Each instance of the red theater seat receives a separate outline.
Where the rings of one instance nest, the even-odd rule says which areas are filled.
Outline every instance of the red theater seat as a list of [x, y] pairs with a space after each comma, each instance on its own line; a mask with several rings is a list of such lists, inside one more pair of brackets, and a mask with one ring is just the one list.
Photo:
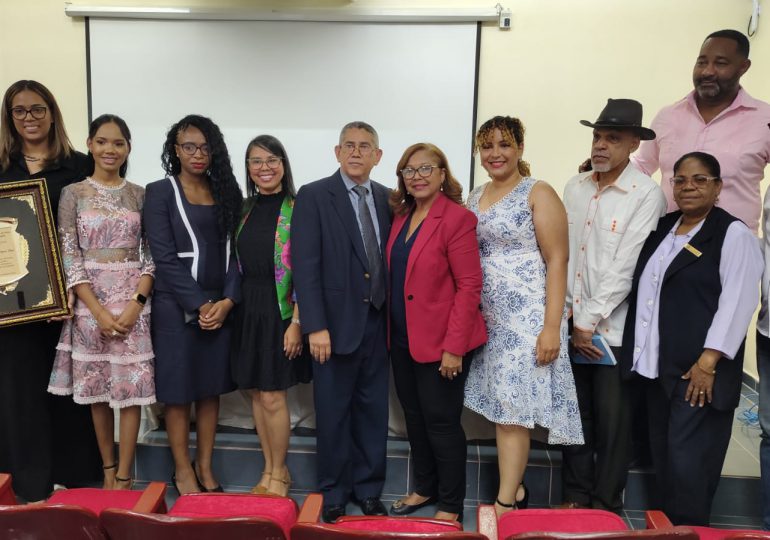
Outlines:
[[[568, 510], [554, 509], [527, 509], [508, 512], [497, 521], [497, 540], [504, 540], [512, 536], [533, 531], [568, 533], [608, 532], [613, 531], [627, 531], [628, 527], [623, 519], [617, 515], [607, 511], [588, 509], [572, 509]], [[486, 506], [490, 508], [494, 513], [494, 507]]]
[[150, 484], [144, 491], [115, 491], [85, 488], [57, 491], [48, 501], [39, 504], [17, 505], [11, 486], [10, 475], [0, 475], [0, 501], [10, 503], [6, 505], [0, 505], [0, 540], [33, 539], [38, 540], [59, 539], [76, 540], [83, 539], [96, 540], [106, 538], [99, 523], [98, 515], [104, 508], [119, 507], [144, 511], [165, 511], [164, 497], [166, 488], [165, 484], [159, 482]]
[[[758, 530], [742, 529], [722, 529], [710, 527], [694, 526], [689, 527], [696, 532], [701, 540], [766, 540], [770, 539], [770, 532]], [[648, 529], [664, 530], [672, 528], [673, 525], [666, 515], [661, 511], [647, 511], [645, 515]]]
[[605, 532], [562, 533], [554, 532], [536, 532], [524, 533], [509, 537], [510, 539], [521, 540], [698, 540], [698, 536], [693, 529], [686, 527], [675, 527], [670, 529], [652, 530], [648, 529], [642, 530], [632, 530]]
[[9, 474], [0, 473], [0, 505], [15, 505], [17, 501], [16, 500], [15, 495], [12, 488], [11, 477]]
[[104, 510], [108, 508], [118, 508], [132, 510], [140, 512], [165, 512], [165, 497], [166, 485], [161, 482], [151, 482], [144, 491], [132, 490], [107, 490], [92, 488], [69, 489], [56, 491], [46, 502], [46, 504], [60, 504], [78, 506], [88, 509], [98, 516]]
[[334, 524], [298, 522], [291, 530], [291, 540], [362, 540], [366, 539], [399, 540], [486, 540], [482, 535], [470, 532], [464, 532], [461, 525], [457, 522], [427, 518], [412, 517], [398, 518], [382, 516], [346, 516], [341, 518]]
[[41, 540], [98, 540], [107, 539], [100, 526], [98, 517], [91, 511], [77, 506], [36, 504], [31, 505], [22, 505], [0, 506], [0, 540], [24, 540], [28, 539]]
[[[320, 511], [320, 505], [305, 503], [300, 511], [293, 499], [267, 495], [205, 493], [182, 495], [176, 502], [167, 515], [147, 514], [123, 510], [107, 510], [101, 514], [100, 522], [112, 540], [201, 540], [215, 538], [234, 540], [287, 540], [291, 527], [299, 520], [317, 521]], [[312, 503], [317, 501], [312, 495], [307, 498]]]

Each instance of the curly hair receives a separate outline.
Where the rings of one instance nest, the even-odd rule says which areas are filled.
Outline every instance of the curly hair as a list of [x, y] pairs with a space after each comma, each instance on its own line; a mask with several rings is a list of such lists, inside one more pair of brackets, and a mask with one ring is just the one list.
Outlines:
[[11, 112], [13, 98], [22, 91], [30, 91], [39, 95], [45, 103], [51, 116], [52, 123], [48, 136], [48, 150], [49, 154], [44, 164], [45, 167], [69, 157], [74, 153], [74, 149], [67, 134], [60, 109], [52, 93], [42, 84], [33, 80], [21, 80], [12, 84], [6, 91], [3, 98], [0, 113], [0, 171], [7, 170], [10, 165], [11, 156], [21, 153], [22, 149], [21, 137], [15, 129]]
[[441, 190], [445, 196], [458, 204], [462, 204], [462, 186], [453, 175], [450, 168], [445, 153], [433, 144], [424, 142], [411, 145], [404, 152], [396, 167], [397, 181], [397, 188], [390, 193], [389, 203], [395, 214], [400, 215], [408, 214], [415, 207], [415, 199], [406, 189], [405, 182], [401, 171], [413, 155], [420, 151], [425, 151], [433, 155], [438, 161], [438, 166], [445, 171], [445, 178], [441, 185]]
[[282, 159], [284, 174], [281, 180], [282, 190], [292, 198], [296, 198], [296, 189], [294, 185], [291, 167], [285, 148], [277, 138], [271, 135], [264, 134], [256, 137], [250, 141], [247, 147], [245, 155], [246, 167], [246, 192], [248, 197], [253, 197], [257, 195], [257, 189], [250, 176], [248, 162], [249, 154], [254, 147], [259, 147]]
[[233, 172], [229, 154], [219, 127], [209, 118], [198, 115], [189, 115], [172, 125], [168, 132], [161, 157], [163, 168], [168, 176], [177, 176], [181, 170], [181, 163], [176, 154], [175, 147], [179, 133], [191, 127], [199, 129], [203, 134], [209, 149], [209, 167], [206, 174], [212, 196], [214, 200], [219, 227], [222, 234], [230, 236], [232, 242], [239, 220], [243, 197]]
[[[517, 118], [506, 116], [496, 116], [483, 123], [476, 134], [474, 151], [478, 152], [483, 144], [491, 138], [495, 129], [499, 129], [504, 140], [511, 144], [518, 146], [522, 145], [524, 141], [525, 128], [522, 122]], [[526, 177], [531, 175], [529, 163], [521, 159], [518, 161], [518, 170], [521, 175]]]

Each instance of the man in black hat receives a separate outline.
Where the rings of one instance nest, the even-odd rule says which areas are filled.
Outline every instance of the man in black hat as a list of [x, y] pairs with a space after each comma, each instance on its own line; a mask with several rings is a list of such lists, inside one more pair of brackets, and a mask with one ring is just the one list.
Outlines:
[[[640, 140], [654, 140], [655, 132], [642, 126], [642, 105], [631, 99], [610, 99], [596, 122], [580, 121], [583, 125], [593, 128], [591, 155], [592, 171], [581, 173], [568, 181], [563, 196], [569, 219], [570, 249], [567, 304], [572, 314], [571, 354], [585, 441], [583, 446], [565, 447], [563, 454], [563, 495], [565, 507], [591, 507], [620, 512], [628, 468], [630, 449], [630, 409], [618, 368], [613, 357], [619, 355], [627, 306], [624, 300], [630, 291], [633, 272], [642, 245], [665, 211], [665, 198], [658, 184], [630, 164], [630, 155], [640, 146]], [[603, 352], [603, 347], [613, 354]]]

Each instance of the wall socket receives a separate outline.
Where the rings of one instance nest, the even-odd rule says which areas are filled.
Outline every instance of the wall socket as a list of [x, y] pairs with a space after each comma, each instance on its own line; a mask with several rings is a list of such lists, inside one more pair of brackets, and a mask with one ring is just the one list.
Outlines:
[[504, 9], [500, 11], [499, 18], [499, 28], [505, 30], [510, 30], [512, 26], [512, 14], [511, 10]]

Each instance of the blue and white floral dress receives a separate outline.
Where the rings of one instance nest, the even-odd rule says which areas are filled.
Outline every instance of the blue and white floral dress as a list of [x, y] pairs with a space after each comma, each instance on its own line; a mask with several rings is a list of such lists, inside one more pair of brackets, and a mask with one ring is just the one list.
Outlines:
[[479, 208], [479, 200], [486, 186], [480, 186], [471, 192], [466, 206], [478, 216], [477, 232], [483, 274], [482, 307], [488, 331], [488, 342], [475, 352], [465, 387], [465, 406], [495, 423], [533, 428], [537, 425], [547, 429], [549, 444], [584, 444], [575, 386], [567, 350], [567, 334], [566, 311], [561, 324], [561, 346], [558, 358], [547, 366], [536, 365], [536, 339], [544, 327], [546, 267], [537, 242], [529, 199], [530, 190], [538, 181], [526, 176], [507, 195], [483, 212]]

